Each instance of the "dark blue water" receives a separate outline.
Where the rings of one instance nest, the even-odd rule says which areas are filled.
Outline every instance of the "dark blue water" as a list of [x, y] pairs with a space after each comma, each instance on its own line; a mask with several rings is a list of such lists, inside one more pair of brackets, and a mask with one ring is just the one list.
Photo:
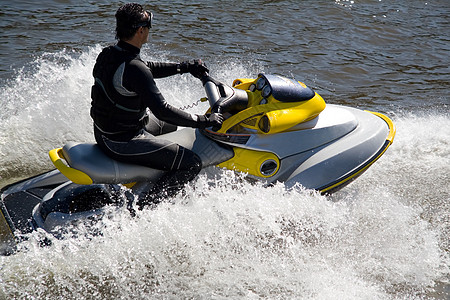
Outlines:
[[[155, 14], [149, 43], [142, 50], [143, 59], [179, 61], [200, 57], [207, 62], [213, 76], [230, 83], [237, 77], [254, 77], [260, 72], [280, 74], [306, 82], [329, 102], [382, 112], [392, 118], [397, 127], [396, 139], [385, 155], [366, 173], [331, 199], [304, 191], [285, 192], [281, 186], [270, 189], [249, 185], [230, 173], [218, 172], [216, 181], [203, 174], [174, 205], [143, 213], [140, 219], [129, 219], [125, 213], [114, 214], [101, 224], [105, 236], [92, 240], [81, 238], [57, 242], [50, 249], [37, 247], [31, 238], [27, 251], [11, 257], [0, 257], [0, 298], [37, 299], [143, 298], [244, 299], [273, 298], [280, 299], [446, 299], [448, 293], [449, 258], [450, 148], [449, 87], [450, 79], [450, 1], [255, 1], [157, 1], [146, 6]], [[92, 67], [101, 48], [114, 42], [114, 13], [122, 1], [51, 1], [10, 1], [0, 6], [0, 186], [52, 168], [46, 152], [69, 141], [93, 141], [89, 111]], [[203, 96], [202, 86], [196, 79], [185, 75], [157, 81], [168, 102], [178, 106], [188, 105]], [[199, 104], [191, 112], [201, 113], [207, 108]]]

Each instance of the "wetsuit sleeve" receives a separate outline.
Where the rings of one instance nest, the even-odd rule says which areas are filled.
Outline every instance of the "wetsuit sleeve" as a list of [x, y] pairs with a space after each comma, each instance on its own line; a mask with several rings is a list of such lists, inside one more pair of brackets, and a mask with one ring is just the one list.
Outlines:
[[162, 78], [172, 76], [178, 74], [180, 74], [179, 69], [179, 64], [175, 63], [171, 63], [151, 62], [147, 62], [147, 66], [149, 67], [154, 78]]
[[192, 127], [196, 128], [202, 125], [197, 115], [192, 115], [168, 104], [157, 87], [152, 73], [149, 67], [139, 60], [132, 60], [125, 68], [123, 79], [123, 85], [128, 89], [135, 92], [139, 95], [145, 106], [147, 106], [158, 119], [175, 125], [187, 127]]

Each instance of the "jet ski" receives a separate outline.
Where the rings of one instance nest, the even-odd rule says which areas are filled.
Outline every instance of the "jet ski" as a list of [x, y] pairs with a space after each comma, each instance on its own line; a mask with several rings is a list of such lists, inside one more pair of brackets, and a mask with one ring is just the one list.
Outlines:
[[[204, 167], [214, 166], [245, 173], [248, 179], [262, 181], [268, 185], [282, 181], [288, 188], [298, 185], [318, 191], [323, 194], [331, 194], [342, 188], [360, 175], [382, 156], [393, 141], [396, 129], [392, 121], [384, 114], [338, 105], [326, 104], [322, 97], [304, 83], [277, 75], [259, 74], [257, 78], [238, 78], [229, 86], [206, 74], [201, 78], [210, 106], [207, 112], [220, 112], [226, 117], [221, 128], [196, 129], [184, 128], [157, 137], [175, 142], [197, 153], [201, 159]], [[57, 235], [61, 229], [75, 222], [100, 215], [109, 205], [129, 205], [135, 199], [149, 191], [156, 180], [163, 175], [163, 171], [116, 161], [105, 155], [95, 143], [70, 143], [49, 152], [50, 158], [56, 169], [1, 188], [0, 209], [0, 253], [7, 254], [13, 252], [19, 235], [38, 229]]]

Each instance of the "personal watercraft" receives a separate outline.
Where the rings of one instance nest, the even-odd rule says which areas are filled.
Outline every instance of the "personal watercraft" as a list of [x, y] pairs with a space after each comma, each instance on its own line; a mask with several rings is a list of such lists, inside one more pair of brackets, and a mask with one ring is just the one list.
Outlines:
[[[330, 194], [340, 189], [360, 175], [383, 154], [393, 141], [395, 134], [395, 126], [389, 118], [382, 114], [338, 105], [326, 104], [321, 96], [301, 82], [275, 75], [259, 74], [256, 79], [244, 78], [235, 80], [231, 86], [222, 83], [205, 74], [201, 79], [210, 105], [208, 112], [220, 112], [226, 117], [221, 128], [193, 129], [188, 127], [158, 137], [175, 142], [199, 154], [204, 167], [215, 166], [246, 173], [249, 180], [262, 180], [266, 185], [283, 181], [288, 188], [298, 184], [306, 188], [317, 190], [324, 194]], [[101, 214], [108, 204], [129, 202], [151, 189], [153, 183], [162, 175], [163, 171], [115, 161], [104, 154], [95, 143], [75, 143], [69, 142], [64, 147], [51, 150], [49, 156], [56, 169], [7, 186], [1, 189], [0, 209], [0, 252], [4, 254], [14, 250], [18, 233], [28, 232], [40, 228], [53, 234], [73, 222]]]

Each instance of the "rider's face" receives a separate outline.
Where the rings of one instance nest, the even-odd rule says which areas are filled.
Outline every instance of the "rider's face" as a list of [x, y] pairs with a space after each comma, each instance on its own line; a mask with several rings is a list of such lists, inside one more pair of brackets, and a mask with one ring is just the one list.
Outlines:
[[142, 42], [143, 44], [148, 42], [149, 34], [149, 30], [151, 30], [147, 27], [143, 27], [143, 34], [142, 38], [143, 38]]

